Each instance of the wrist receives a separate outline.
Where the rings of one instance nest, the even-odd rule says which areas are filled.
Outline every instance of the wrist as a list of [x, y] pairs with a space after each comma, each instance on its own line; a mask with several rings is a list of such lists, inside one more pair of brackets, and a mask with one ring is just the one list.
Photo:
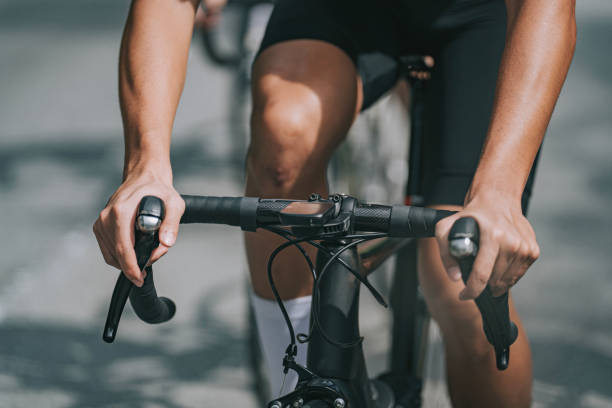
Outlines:
[[169, 157], [156, 155], [139, 154], [135, 156], [126, 157], [123, 174], [123, 180], [133, 177], [139, 177], [146, 176], [160, 181], [166, 184], [172, 184], [173, 178]]
[[151, 132], [149, 133], [126, 133], [125, 140], [125, 152], [123, 176], [124, 180], [133, 175], [143, 175], [147, 174], [168, 183], [172, 184], [172, 171], [170, 161], [170, 148], [169, 141], [171, 137]]
[[466, 195], [464, 202], [464, 207], [487, 205], [493, 205], [502, 208], [517, 208], [520, 212], [522, 205], [522, 190], [521, 194], [506, 188], [500, 188], [494, 185], [475, 185], [473, 184]]

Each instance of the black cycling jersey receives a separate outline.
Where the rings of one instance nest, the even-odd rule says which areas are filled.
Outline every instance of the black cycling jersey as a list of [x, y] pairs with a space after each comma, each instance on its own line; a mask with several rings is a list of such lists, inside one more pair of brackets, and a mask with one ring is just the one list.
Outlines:
[[[364, 99], [362, 109], [366, 109], [397, 82], [399, 72], [397, 59], [402, 55], [411, 54], [432, 55], [435, 60], [431, 80], [427, 82], [425, 93], [424, 141], [422, 182], [426, 204], [462, 204], [476, 169], [490, 120], [499, 65], [505, 42], [506, 26], [506, 8], [503, 0], [378, 0], [374, 1], [354, 0], [279, 0], [269, 21], [260, 51], [280, 42], [298, 39], [313, 39], [328, 42], [342, 49], [353, 60], [362, 79]], [[533, 182], [535, 163], [523, 196], [523, 209], [526, 210]]]

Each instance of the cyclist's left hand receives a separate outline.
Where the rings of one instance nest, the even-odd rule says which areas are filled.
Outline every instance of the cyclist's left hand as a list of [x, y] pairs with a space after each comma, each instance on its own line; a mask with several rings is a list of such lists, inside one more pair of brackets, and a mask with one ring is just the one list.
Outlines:
[[461, 276], [459, 265], [449, 253], [448, 238], [451, 227], [458, 218], [470, 216], [477, 220], [480, 231], [480, 239], [479, 250], [466, 286], [459, 296], [461, 300], [475, 299], [485, 288], [488, 284], [494, 296], [500, 296], [506, 292], [525, 274], [527, 270], [539, 257], [540, 251], [533, 229], [522, 213], [520, 200], [511, 200], [500, 194], [493, 192], [489, 194], [474, 196], [466, 205], [463, 211], [439, 221], [436, 227], [436, 236], [440, 249], [443, 264], [450, 278], [455, 281], [459, 280]]

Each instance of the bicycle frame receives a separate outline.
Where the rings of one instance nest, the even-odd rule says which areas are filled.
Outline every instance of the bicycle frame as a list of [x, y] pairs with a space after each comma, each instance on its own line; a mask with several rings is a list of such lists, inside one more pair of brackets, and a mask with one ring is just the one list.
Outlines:
[[[359, 305], [360, 283], [345, 267], [336, 261], [321, 278], [319, 295], [319, 312], [321, 327], [338, 342], [350, 342], [360, 337], [358, 320], [359, 314]], [[344, 381], [347, 389], [349, 401], [356, 407], [371, 407], [366, 402], [372, 399], [362, 346], [362, 342], [358, 342], [354, 347], [344, 348], [331, 344], [323, 338], [320, 332], [315, 325], [308, 348], [308, 368], [319, 375]], [[355, 268], [360, 264], [358, 252], [353, 248], [346, 251], [343, 257], [348, 264]], [[329, 258], [321, 252], [317, 260], [317, 266], [319, 270]], [[329, 241], [322, 244], [332, 251], [339, 249], [339, 245]]]
[[[349, 407], [362, 408], [392, 408], [394, 404], [393, 392], [390, 387], [379, 381], [369, 379], [361, 340], [354, 342], [360, 338], [359, 325], [359, 305], [360, 283], [345, 266], [335, 261], [320, 278], [319, 292], [313, 295], [318, 297], [319, 319], [322, 330], [335, 341], [341, 343], [356, 343], [349, 347], [333, 344], [327, 340], [316, 325], [312, 329], [308, 345], [307, 369], [311, 374], [308, 379], [301, 376], [295, 391], [270, 403], [270, 407], [294, 403], [301, 398], [307, 402], [312, 398], [319, 400], [326, 398], [336, 407], [343, 407], [348, 402]], [[361, 264], [358, 250], [354, 247], [343, 252], [340, 258], [357, 271]], [[333, 253], [339, 250], [345, 243], [332, 240], [320, 243]], [[321, 270], [330, 257], [320, 250], [317, 259], [317, 270]], [[367, 273], [362, 269], [360, 272], [364, 277]], [[323, 391], [323, 387], [328, 389], [327, 396]]]

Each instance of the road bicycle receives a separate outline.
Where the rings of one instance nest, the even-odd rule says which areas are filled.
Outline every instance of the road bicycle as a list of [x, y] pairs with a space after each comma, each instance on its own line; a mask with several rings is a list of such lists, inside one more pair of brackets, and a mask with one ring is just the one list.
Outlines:
[[[389, 381], [397, 383], [397, 388], [409, 389], [420, 398], [428, 341], [429, 315], [423, 297], [419, 294], [416, 273], [416, 243], [410, 240], [398, 241], [384, 240], [362, 248], [360, 253], [368, 268], [376, 268], [391, 255], [398, 254], [393, 269], [402, 273], [391, 273], [392, 284], [388, 283], [388, 274], [378, 274], [377, 283], [384, 283], [391, 288], [390, 302], [393, 313], [392, 342], [389, 371], [385, 375]], [[247, 129], [244, 125], [246, 97], [250, 79], [250, 64], [256, 52], [258, 44], [253, 33], [265, 25], [260, 6], [274, 4], [269, 0], [230, 0], [224, 12], [225, 18], [219, 27], [199, 31], [207, 58], [216, 65], [231, 70], [233, 77], [231, 89], [232, 100], [231, 116], [228, 121], [232, 137], [233, 155], [236, 159], [244, 156]], [[398, 148], [388, 146], [396, 143], [388, 133], [381, 131], [381, 125], [385, 120], [382, 106], [375, 106], [367, 112], [365, 119], [362, 123], [368, 129], [362, 134], [350, 134], [330, 163], [331, 184], [360, 197], [382, 200], [396, 200], [405, 174], [398, 176], [391, 168], [404, 159], [396, 157]], [[410, 84], [410, 144], [408, 165], [400, 168], [409, 168], [405, 202], [420, 206], [422, 201], [420, 190], [420, 148], [422, 137], [423, 90], [431, 69], [420, 55], [408, 55], [400, 58], [398, 76]], [[262, 404], [269, 399], [269, 387], [252, 308], [248, 308], [248, 339], [249, 363], [253, 377], [254, 392]], [[366, 163], [363, 167], [368, 172], [361, 172], [353, 166], [354, 162]], [[414, 72], [426, 74], [417, 76]]]
[[[357, 246], [378, 239], [396, 240], [429, 237], [434, 235], [436, 222], [454, 212], [414, 206], [367, 204], [347, 195], [335, 194], [326, 199], [314, 194], [305, 200], [269, 199], [238, 197], [183, 196], [186, 207], [180, 223], [213, 223], [237, 226], [246, 231], [264, 229], [275, 233], [287, 240], [270, 255], [267, 268], [269, 282], [289, 331], [288, 345], [283, 362], [284, 371], [293, 370], [299, 375], [295, 390], [268, 403], [267, 408], [331, 407], [336, 408], [379, 408], [408, 407], [414, 402], [403, 400], [394, 383], [385, 378], [370, 379], [366, 369], [358, 323], [360, 285], [364, 285], [381, 305], [386, 306], [387, 302], [367, 279], [372, 270], [360, 258]], [[146, 266], [151, 253], [159, 244], [157, 233], [164, 216], [164, 205], [158, 197], [145, 196], [140, 203], [135, 223], [135, 249], [139, 266], [147, 272], [142, 288], [135, 287], [121, 272], [117, 279], [103, 332], [103, 340], [110, 343], [115, 340], [122, 312], [128, 297], [138, 317], [149, 323], [160, 323], [171, 320], [177, 308], [172, 300], [157, 296], [151, 266]], [[295, 247], [301, 252], [314, 278], [310, 333], [295, 333], [274, 282], [272, 267], [275, 257], [288, 247]], [[487, 287], [476, 300], [483, 322], [484, 331], [495, 352], [498, 370], [503, 370], [508, 367], [510, 346], [518, 336], [517, 326], [509, 319], [508, 293], [495, 298]], [[462, 218], [455, 222], [449, 236], [450, 251], [460, 265], [463, 280], [467, 281], [478, 249], [479, 237], [478, 225], [473, 218]], [[295, 361], [297, 341], [308, 343], [307, 363], [304, 367]], [[315, 263], [304, 250], [304, 245], [311, 245], [319, 250]]]

